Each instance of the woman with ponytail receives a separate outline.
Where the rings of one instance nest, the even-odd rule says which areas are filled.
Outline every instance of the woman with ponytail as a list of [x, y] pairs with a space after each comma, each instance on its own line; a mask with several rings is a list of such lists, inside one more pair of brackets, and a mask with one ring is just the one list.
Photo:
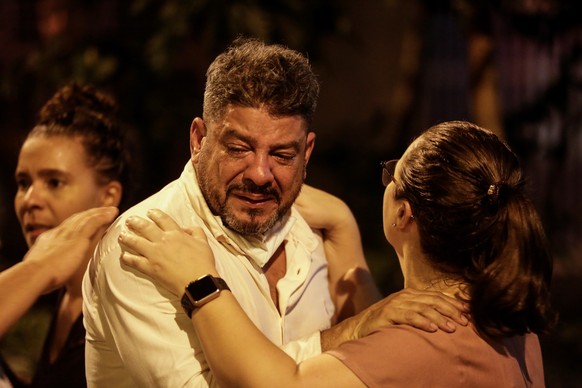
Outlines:
[[[550, 305], [550, 285], [552, 262], [544, 232], [537, 214], [525, 193], [524, 182], [516, 155], [492, 133], [468, 122], [446, 122], [430, 128], [412, 143], [400, 159], [382, 163], [385, 189], [383, 215], [385, 236], [398, 254], [406, 288], [446, 293], [463, 301], [469, 306], [469, 326], [459, 326], [453, 334], [442, 331], [426, 332], [406, 325], [394, 325], [378, 330], [363, 338], [343, 342], [339, 347], [298, 364], [262, 336], [245, 315], [230, 292], [220, 292], [208, 302], [195, 309], [192, 320], [210, 366], [220, 385], [231, 386], [403, 387], [429, 386], [450, 387], [541, 387], [545, 386], [541, 351], [537, 335], [548, 331], [556, 320]], [[156, 210], [149, 214], [154, 223], [139, 219], [128, 219], [129, 233], [121, 237], [122, 246], [126, 248], [122, 261], [158, 280], [176, 294], [182, 294], [189, 281], [207, 274], [218, 276], [210, 248], [205, 256], [199, 253], [207, 243], [201, 230], [183, 232], [168, 216]], [[303, 197], [303, 204], [315, 208], [321, 216], [335, 212], [332, 200], [310, 204]], [[340, 255], [342, 251], [330, 249], [327, 256]], [[195, 257], [187, 253], [193, 251], [199, 252]]]
[[[513, 152], [493, 134], [467, 122], [446, 122], [429, 129], [410, 146], [397, 165], [386, 163], [385, 168], [396, 167], [398, 176], [389, 192], [393, 192], [395, 202], [405, 204], [414, 216], [422, 255], [439, 276], [431, 279], [429, 288], [452, 289], [469, 303], [476, 328], [484, 334], [491, 336], [521, 335], [531, 331], [537, 333], [545, 332], [554, 317], [549, 311], [549, 288], [552, 269], [552, 262], [544, 232], [536, 212], [525, 193], [525, 186], [517, 158]], [[387, 229], [386, 235], [391, 243], [400, 232]]]

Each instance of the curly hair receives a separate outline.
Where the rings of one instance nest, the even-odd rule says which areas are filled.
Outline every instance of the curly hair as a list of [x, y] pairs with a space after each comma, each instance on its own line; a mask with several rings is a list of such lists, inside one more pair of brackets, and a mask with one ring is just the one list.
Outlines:
[[131, 157], [127, 141], [127, 134], [117, 115], [119, 105], [113, 96], [92, 86], [75, 83], [70, 83], [59, 89], [45, 104], [41, 109], [36, 123], [32, 130], [28, 133], [27, 138], [38, 136], [62, 136], [81, 139], [83, 145], [88, 158], [89, 166], [94, 168], [101, 183], [106, 183], [112, 181], [119, 181], [123, 187], [123, 205], [127, 204], [131, 178], [130, 166], [131, 162]]
[[319, 93], [319, 84], [307, 58], [300, 53], [279, 45], [268, 45], [256, 39], [238, 38], [226, 51], [218, 56], [208, 68], [204, 98], [203, 119], [214, 123], [222, 118], [228, 105], [233, 105], [256, 108], [265, 108], [273, 117], [300, 115], [310, 127], [316, 107]]
[[527, 332], [544, 333], [552, 326], [556, 318], [550, 303], [550, 286], [552, 271], [552, 261], [548, 243], [539, 216], [527, 196], [518, 158], [496, 135], [471, 123], [459, 121], [442, 123], [430, 128], [415, 141], [401, 162], [401, 172], [395, 197], [408, 199], [418, 226], [422, 249], [435, 266], [444, 273], [466, 284], [473, 319], [480, 330], [490, 336], [520, 335]]

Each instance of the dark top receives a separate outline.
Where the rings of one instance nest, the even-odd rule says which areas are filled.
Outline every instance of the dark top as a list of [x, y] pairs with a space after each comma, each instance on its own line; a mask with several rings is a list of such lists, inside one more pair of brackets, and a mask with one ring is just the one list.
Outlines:
[[83, 318], [82, 313], [74, 323], [64, 345], [57, 359], [51, 364], [49, 360], [49, 352], [53, 341], [58, 309], [64, 295], [64, 290], [61, 290], [54, 309], [50, 326], [37, 367], [36, 372], [30, 385], [24, 383], [16, 379], [13, 373], [7, 369], [7, 365], [3, 363], [6, 374], [15, 388], [26, 387], [42, 388], [63, 387], [77, 388], [86, 386], [84, 354], [85, 344], [85, 330], [83, 324]]

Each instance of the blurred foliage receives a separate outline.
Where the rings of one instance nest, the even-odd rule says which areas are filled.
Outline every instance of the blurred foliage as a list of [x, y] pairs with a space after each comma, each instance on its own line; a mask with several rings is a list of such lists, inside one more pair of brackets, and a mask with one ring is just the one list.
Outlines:
[[[154, 144], [155, 152], [160, 158], [154, 162], [156, 167], [161, 168], [167, 157], [172, 161], [176, 134], [186, 135], [191, 118], [200, 113], [205, 70], [212, 59], [239, 35], [258, 37], [269, 42], [279, 42], [303, 52], [308, 52], [312, 60], [317, 59], [321, 40], [331, 34], [338, 36], [349, 32], [348, 16], [342, 12], [342, 1], [325, 0], [306, 2], [297, 0], [195, 1], [159, 0], [109, 1], [56, 1], [68, 14], [68, 20], [62, 30], [50, 37], [34, 37], [34, 30], [29, 33], [34, 39], [33, 48], [9, 61], [0, 81], [0, 97], [8, 103], [3, 105], [17, 120], [16, 127], [28, 128], [33, 121], [36, 110], [64, 82], [72, 79], [112, 90], [118, 97], [127, 120], [138, 129], [145, 145]], [[181, 155], [188, 155], [188, 149], [183, 147]], [[183, 146], [185, 136], [177, 143]], [[95, 26], [87, 26], [94, 20]]]
[[[340, 35], [349, 31], [348, 16], [342, 13], [341, 1], [325, 0], [306, 2], [296, 0], [246, 1], [225, 0], [219, 1], [135, 0], [102, 2], [94, 1], [64, 2], [68, 19], [60, 32], [48, 37], [32, 37], [33, 47], [22, 55], [16, 56], [2, 74], [0, 91], [5, 101], [24, 100], [40, 104], [64, 82], [71, 79], [114, 89], [122, 102], [135, 101], [124, 109], [132, 114], [132, 121], [148, 123], [140, 130], [151, 131], [154, 137], [163, 137], [164, 128], [184, 122], [164, 112], [169, 108], [168, 98], [175, 97], [171, 103], [186, 104], [192, 107], [186, 111], [194, 112], [197, 106], [189, 104], [199, 102], [204, 72], [211, 59], [239, 35], [254, 36], [270, 42], [279, 42], [318, 58], [320, 40], [329, 34]], [[98, 27], [89, 28], [85, 25], [98, 17], [108, 17], [109, 22], [97, 21]]]
[[[308, 54], [313, 62], [319, 58], [321, 41], [330, 36], [348, 36], [350, 28], [349, 16], [343, 10], [344, 1], [324, 0], [306, 2], [298, 0], [193, 0], [135, 0], [129, 1], [107, 0], [22, 0], [15, 15], [19, 23], [16, 48], [3, 58], [0, 79], [0, 126], [7, 129], [4, 147], [11, 153], [3, 155], [2, 183], [12, 181], [18, 145], [34, 122], [39, 108], [60, 86], [71, 80], [90, 83], [112, 92], [119, 100], [122, 117], [131, 128], [137, 153], [138, 183], [134, 197], [140, 199], [157, 190], [178, 175], [189, 156], [188, 133], [190, 120], [201, 114], [205, 72], [212, 59], [239, 35], [257, 37], [269, 42], [281, 43]], [[3, 241], [10, 251], [14, 238], [20, 242], [18, 229], [11, 228]], [[16, 220], [2, 200], [2, 224], [11, 225]], [[61, 20], [53, 29], [43, 27], [43, 18]], [[11, 192], [3, 185], [0, 192], [3, 200]], [[51, 16], [46, 16], [47, 8]]]

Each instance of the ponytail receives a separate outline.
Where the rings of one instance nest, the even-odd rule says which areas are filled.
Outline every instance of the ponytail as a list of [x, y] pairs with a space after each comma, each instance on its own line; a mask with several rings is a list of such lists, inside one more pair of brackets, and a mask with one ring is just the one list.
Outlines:
[[474, 256], [472, 270], [468, 271], [471, 313], [479, 329], [490, 336], [505, 336], [523, 334], [530, 331], [538, 334], [545, 333], [552, 327], [557, 318], [550, 306], [550, 288], [552, 269], [552, 261], [546, 237], [539, 218], [530, 200], [519, 191], [508, 194], [499, 208], [495, 230], [492, 230], [488, 253]]

